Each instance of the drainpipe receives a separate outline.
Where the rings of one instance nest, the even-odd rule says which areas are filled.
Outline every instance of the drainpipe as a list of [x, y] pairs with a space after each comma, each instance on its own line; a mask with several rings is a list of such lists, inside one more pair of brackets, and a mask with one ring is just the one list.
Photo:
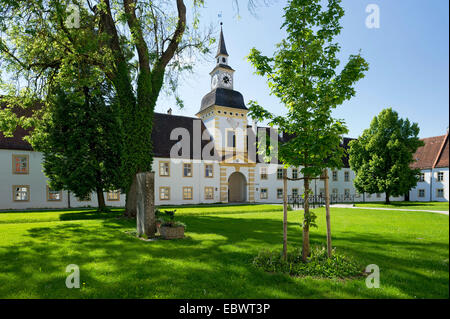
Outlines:
[[431, 172], [430, 177], [430, 200], [429, 200], [431, 203], [432, 199], [432, 191], [433, 175], [433, 168], [431, 168], [430, 171]]

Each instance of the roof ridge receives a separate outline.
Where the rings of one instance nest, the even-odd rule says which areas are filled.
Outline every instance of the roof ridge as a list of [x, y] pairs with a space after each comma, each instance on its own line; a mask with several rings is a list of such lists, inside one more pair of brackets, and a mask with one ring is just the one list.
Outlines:
[[178, 115], [163, 113], [158, 112], [154, 112], [154, 114], [165, 115], [165, 116], [180, 117], [194, 119], [202, 120], [200, 118], [196, 117], [189, 116], [183, 115]]
[[444, 137], [444, 138], [449, 134], [444, 134], [442, 135], [434, 136], [422, 138], [419, 140], [422, 140], [431, 139]]

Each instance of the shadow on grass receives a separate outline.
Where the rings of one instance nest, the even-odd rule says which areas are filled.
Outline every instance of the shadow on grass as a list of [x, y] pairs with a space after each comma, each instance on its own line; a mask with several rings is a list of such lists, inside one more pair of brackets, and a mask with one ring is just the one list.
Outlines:
[[85, 211], [73, 213], [69, 213], [61, 214], [59, 218], [62, 221], [86, 220], [98, 219], [102, 219], [117, 218], [123, 215], [123, 211], [118, 211], [118, 210], [107, 212], [100, 212], [96, 210], [93, 210], [89, 211]]
[[[73, 222], [61, 224], [54, 227], [37, 227], [28, 229], [27, 236], [31, 239], [13, 247], [0, 247], [0, 297], [71, 298], [337, 298], [388, 298], [397, 296], [390, 290], [366, 289], [363, 279], [343, 281], [293, 278], [286, 275], [265, 273], [251, 266], [252, 258], [263, 248], [280, 249], [282, 238], [282, 222], [274, 219], [247, 219], [212, 216], [182, 216], [180, 220], [188, 224], [187, 234], [190, 238], [182, 240], [145, 242], [127, 235], [123, 232], [135, 226], [134, 221], [117, 218], [105, 219], [94, 225]], [[334, 245], [363, 264], [377, 263], [381, 269], [381, 285], [393, 287], [411, 297], [448, 297], [448, 263], [440, 265], [421, 257], [429, 255], [435, 258], [448, 258], [448, 244], [401, 241], [395, 238], [348, 232], [334, 238]], [[80, 265], [82, 289], [66, 289], [65, 284], [65, 267], [70, 264]], [[289, 223], [289, 244], [299, 246], [301, 240], [299, 224]], [[403, 251], [418, 251], [418, 256], [397, 255], [384, 248], [386, 243]], [[326, 239], [323, 235], [312, 232], [311, 244], [323, 245]], [[425, 275], [431, 269], [435, 272], [435, 276]]]

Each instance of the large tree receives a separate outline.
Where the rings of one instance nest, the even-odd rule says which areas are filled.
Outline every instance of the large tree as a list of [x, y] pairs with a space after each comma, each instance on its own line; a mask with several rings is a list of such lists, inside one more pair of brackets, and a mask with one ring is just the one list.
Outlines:
[[117, 106], [111, 98], [111, 88], [102, 84], [93, 88], [83, 87], [68, 91], [58, 86], [48, 100], [49, 106], [47, 112], [43, 113], [42, 121], [38, 121], [31, 139], [32, 144], [36, 150], [43, 153], [43, 167], [45, 175], [49, 178], [49, 184], [52, 189], [63, 189], [71, 191], [79, 198], [85, 198], [93, 192], [97, 193], [98, 206], [100, 211], [106, 211], [104, 191], [120, 190], [122, 178], [121, 167], [122, 136], [119, 121]]
[[418, 147], [422, 146], [423, 142], [419, 140], [418, 135], [420, 130], [417, 123], [412, 123], [407, 119], [400, 119], [398, 113], [389, 108], [382, 110], [379, 115], [374, 117], [368, 129], [364, 130], [363, 134], [356, 140], [350, 142], [350, 165], [352, 169], [356, 174], [354, 181], [354, 185], [358, 192], [365, 193], [385, 193], [386, 196], [385, 201], [389, 205], [391, 196], [400, 196], [405, 194], [412, 188], [416, 186], [418, 179], [419, 170], [410, 168], [410, 164], [414, 162], [413, 156]]
[[302, 257], [305, 262], [310, 253], [309, 231], [315, 217], [309, 208], [310, 180], [319, 177], [325, 168], [338, 168], [342, 166], [343, 149], [340, 145], [341, 136], [348, 131], [343, 121], [332, 117], [332, 110], [355, 95], [354, 84], [364, 76], [364, 72], [368, 70], [368, 64], [359, 54], [350, 56], [348, 61], [338, 73], [337, 69], [340, 63], [337, 57], [340, 47], [333, 40], [341, 31], [340, 20], [344, 13], [339, 0], [329, 0], [325, 9], [319, 0], [290, 0], [285, 10], [283, 27], [287, 33], [287, 37], [278, 44], [275, 54], [271, 57], [266, 56], [256, 49], [252, 49], [248, 59], [256, 69], [256, 73], [266, 77], [272, 94], [278, 97], [286, 108], [286, 115], [271, 114], [255, 102], [251, 102], [250, 115], [259, 121], [268, 120], [270, 125], [277, 127], [287, 138], [279, 144], [278, 157], [285, 167], [301, 167], [301, 172], [304, 176], [304, 198], [303, 241]]

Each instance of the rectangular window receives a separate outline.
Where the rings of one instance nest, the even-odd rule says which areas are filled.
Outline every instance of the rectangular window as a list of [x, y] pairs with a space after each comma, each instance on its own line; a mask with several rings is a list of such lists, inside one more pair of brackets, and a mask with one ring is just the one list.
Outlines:
[[418, 192], [418, 197], [420, 198], [424, 198], [425, 196], [425, 189], [419, 189]]
[[193, 198], [193, 187], [183, 187], [183, 199], [186, 200], [192, 200]]
[[439, 198], [443, 198], [444, 196], [444, 189], [437, 189], [437, 197]]
[[183, 177], [192, 177], [192, 163], [184, 163], [183, 166]]
[[425, 180], [425, 174], [424, 173], [420, 173], [419, 178], [419, 182], [424, 182]]
[[293, 179], [297, 179], [298, 177], [298, 170], [297, 168], [293, 168], [292, 171], [292, 177]]
[[160, 161], [159, 164], [159, 176], [170, 176], [170, 162], [166, 162]]
[[277, 171], [277, 178], [278, 180], [283, 179], [283, 169], [278, 168]]
[[350, 195], [350, 189], [345, 189], [344, 191], [344, 195], [345, 197], [349, 197]]
[[377, 198], [381, 198], [381, 193], [377, 193], [376, 196]]
[[228, 130], [227, 133], [227, 144], [226, 144], [228, 148], [235, 148], [236, 146], [236, 136], [234, 131], [232, 130]]
[[332, 174], [332, 181], [338, 181], [338, 172], [337, 171], [333, 171]]
[[205, 198], [206, 200], [210, 200], [214, 199], [214, 187], [205, 187]]
[[444, 179], [444, 173], [442, 172], [438, 172], [437, 175], [437, 181], [443, 181]]
[[107, 200], [110, 201], [120, 201], [120, 191], [116, 190], [117, 191], [109, 191], [107, 194]]
[[160, 200], [170, 200], [170, 187], [160, 187], [159, 190], [159, 196]]
[[267, 188], [261, 188], [260, 193], [260, 199], [267, 199], [268, 197], [268, 192]]
[[278, 188], [277, 191], [277, 199], [283, 199], [283, 190], [282, 188]]
[[266, 180], [268, 179], [267, 175], [268, 177], [267, 172], [267, 168], [265, 167], [261, 167], [260, 170], [260, 179], [262, 180]]
[[332, 194], [333, 198], [337, 199], [338, 193], [338, 189], [337, 188], [333, 188], [332, 190]]
[[368, 193], [370, 194], [367, 194], [367, 198], [371, 198], [372, 194]]
[[205, 164], [205, 177], [208, 178], [212, 178], [214, 174], [213, 173], [213, 164]]
[[30, 186], [28, 185], [14, 185], [13, 188], [13, 201], [29, 201], [30, 199]]
[[77, 197], [77, 200], [80, 202], [86, 202], [91, 201], [91, 194], [88, 194], [86, 197], [82, 198]]
[[13, 154], [12, 157], [12, 166], [13, 174], [28, 174], [29, 172], [29, 156], [27, 155], [17, 155]]
[[299, 189], [296, 188], [292, 189], [292, 195], [293, 197], [297, 197], [298, 195], [298, 190]]
[[349, 182], [350, 180], [349, 172], [347, 171], [345, 171], [344, 174], [344, 180], [345, 182]]
[[59, 191], [50, 189], [48, 185], [46, 186], [47, 200], [48, 201], [61, 201], [62, 199], [62, 191]]

